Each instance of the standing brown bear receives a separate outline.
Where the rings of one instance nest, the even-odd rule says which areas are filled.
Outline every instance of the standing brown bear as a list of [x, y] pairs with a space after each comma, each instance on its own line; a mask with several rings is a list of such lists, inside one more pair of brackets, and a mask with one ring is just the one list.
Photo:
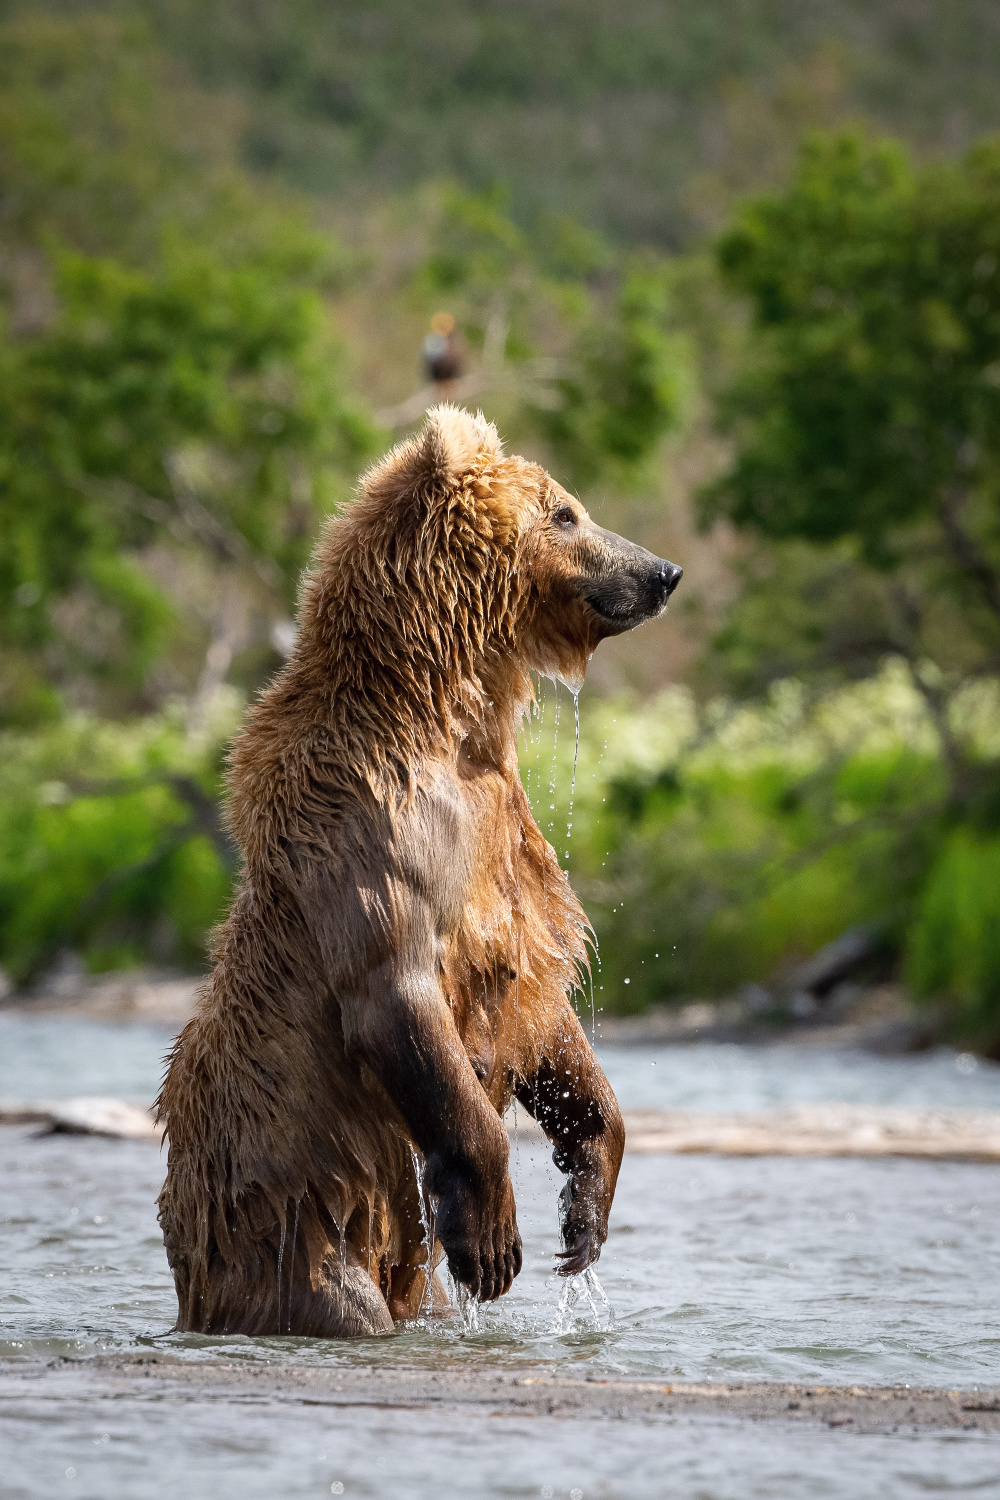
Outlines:
[[516, 733], [532, 697], [532, 672], [579, 684], [597, 643], [661, 613], [682, 570], [593, 525], [583, 508], [536, 464], [504, 455], [492, 424], [445, 405], [431, 412], [420, 436], [397, 447], [365, 476], [357, 500], [326, 529], [302, 594], [299, 641], [289, 662], [252, 711], [232, 755], [229, 811], [245, 860], [243, 880], [217, 939], [214, 972], [174, 1050], [158, 1107], [171, 1144], [159, 1215], [179, 1300], [179, 1330], [342, 1337], [384, 1332], [444, 1289], [428, 1269], [412, 1149], [423, 1159], [425, 1188], [437, 1206], [435, 1260], [443, 1250], [455, 1280], [484, 1302], [507, 1292], [522, 1262], [502, 1115], [514, 1096], [545, 1128], [564, 1173], [562, 1273], [578, 1273], [599, 1257], [625, 1141], [621, 1113], [568, 1000], [586, 962], [584, 913], [532, 816], [517, 772]]

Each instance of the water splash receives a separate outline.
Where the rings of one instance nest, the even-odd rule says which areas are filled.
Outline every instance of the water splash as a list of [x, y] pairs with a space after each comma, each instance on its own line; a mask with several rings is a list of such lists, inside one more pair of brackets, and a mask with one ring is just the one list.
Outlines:
[[480, 1304], [470, 1290], [461, 1283], [457, 1281], [449, 1274], [453, 1299], [458, 1307], [466, 1333], [478, 1334], [481, 1330]]
[[606, 1331], [614, 1321], [614, 1311], [594, 1269], [591, 1265], [581, 1274], [565, 1279], [560, 1295], [552, 1332], [562, 1334], [575, 1331], [579, 1328], [591, 1328], [598, 1331]]

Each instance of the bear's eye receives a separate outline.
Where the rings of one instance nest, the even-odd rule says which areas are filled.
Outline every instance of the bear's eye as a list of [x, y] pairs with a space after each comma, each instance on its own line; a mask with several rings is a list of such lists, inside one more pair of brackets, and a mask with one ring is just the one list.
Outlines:
[[563, 527], [573, 527], [577, 525], [577, 518], [572, 508], [567, 505], [564, 505], [559, 507], [554, 514], [553, 518], [556, 524]]

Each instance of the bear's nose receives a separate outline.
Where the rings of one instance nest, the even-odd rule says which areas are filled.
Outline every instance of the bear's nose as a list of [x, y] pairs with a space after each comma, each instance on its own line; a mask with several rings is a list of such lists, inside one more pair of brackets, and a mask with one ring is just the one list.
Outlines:
[[663, 599], [667, 599], [677, 586], [683, 575], [683, 569], [679, 566], [668, 561], [662, 561], [659, 571], [659, 581]]

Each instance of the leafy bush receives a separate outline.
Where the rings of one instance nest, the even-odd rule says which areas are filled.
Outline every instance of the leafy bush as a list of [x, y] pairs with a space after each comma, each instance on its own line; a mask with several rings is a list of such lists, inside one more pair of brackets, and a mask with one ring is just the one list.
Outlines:
[[[729, 993], [745, 982], [763, 980], [783, 963], [805, 956], [853, 924], [866, 923], [897, 951], [912, 947], [946, 826], [947, 778], [927, 708], [901, 668], [890, 665], [875, 681], [810, 698], [794, 681], [779, 685], [766, 705], [746, 709], [722, 702], [700, 712], [686, 691], [674, 690], [645, 706], [594, 704], [582, 717], [578, 755], [563, 703], [556, 735], [549, 703], [535, 719], [523, 750], [523, 771], [536, 813], [584, 901], [596, 938], [595, 989], [608, 1010], [638, 1010], [652, 1002]], [[985, 966], [986, 924], [965, 912]], [[949, 981], [930, 974], [920, 993], [934, 993]], [[988, 1011], [990, 1002], [981, 977], [970, 984]]]
[[3, 735], [3, 773], [0, 779], [0, 962], [17, 982], [31, 979], [63, 949], [79, 950], [91, 969], [119, 968], [150, 960], [182, 967], [198, 967], [204, 960], [207, 933], [226, 909], [236, 856], [225, 835], [217, 812], [221, 734], [232, 725], [231, 712], [208, 738], [191, 739], [179, 721], [166, 717], [134, 723], [126, 729], [83, 718], [65, 723], [40, 736]]
[[995, 1048], [1000, 1040], [1000, 839], [959, 825], [945, 839], [920, 896], [914, 921], [907, 937], [906, 975], [916, 994], [939, 999], [946, 1005], [954, 1033], [970, 1042]]

